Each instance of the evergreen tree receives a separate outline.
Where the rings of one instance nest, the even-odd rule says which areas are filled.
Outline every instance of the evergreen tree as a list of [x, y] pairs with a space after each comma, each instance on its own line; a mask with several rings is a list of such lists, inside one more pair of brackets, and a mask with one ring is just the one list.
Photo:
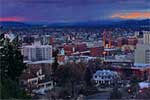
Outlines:
[[55, 87], [56, 77], [56, 72], [58, 68], [58, 64], [59, 66], [57, 58], [58, 52], [58, 50], [57, 50], [53, 52], [54, 62], [52, 64], [52, 78], [54, 87], [54, 91], [55, 91]]
[[1, 93], [1, 99], [25, 99], [29, 97], [27, 96], [25, 91], [20, 88], [19, 83], [19, 77], [24, 69], [25, 69], [25, 64], [23, 62], [23, 56], [21, 54], [20, 49], [19, 51], [18, 38], [14, 39], [14, 41], [10, 42], [8, 38], [4, 38], [4, 37], [2, 34], [0, 37], [0, 67], [1, 81], [0, 85]]
[[52, 71], [54, 75], [57, 69], [59, 64], [58, 63], [57, 57], [58, 53], [58, 50], [57, 50], [53, 52], [54, 61], [52, 65]]
[[7, 78], [9, 78], [13, 80], [18, 81], [18, 79], [22, 72], [25, 68], [25, 64], [23, 62], [23, 56], [22, 56], [17, 43], [15, 40], [13, 42], [9, 42], [9, 39], [5, 39], [3, 44], [1, 45], [0, 54], [0, 58], [1, 72], [2, 76], [1, 77], [2, 79]]
[[137, 77], [136, 76], [132, 76], [131, 80], [130, 81], [130, 86], [131, 92], [129, 93], [133, 94], [137, 92], [136, 91], [138, 90], [138, 83], [139, 81]]

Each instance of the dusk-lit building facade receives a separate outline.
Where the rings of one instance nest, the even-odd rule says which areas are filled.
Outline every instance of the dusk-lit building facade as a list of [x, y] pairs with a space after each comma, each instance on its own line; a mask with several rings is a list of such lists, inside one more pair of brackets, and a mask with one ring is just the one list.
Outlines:
[[22, 49], [22, 53], [24, 57], [24, 60], [31, 61], [38, 61], [47, 60], [51, 60], [52, 56], [52, 46], [48, 45], [30, 45], [28, 46], [23, 46]]

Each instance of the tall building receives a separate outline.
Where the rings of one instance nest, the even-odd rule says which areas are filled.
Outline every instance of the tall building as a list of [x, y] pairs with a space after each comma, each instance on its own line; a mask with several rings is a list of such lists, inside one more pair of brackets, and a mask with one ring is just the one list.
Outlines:
[[47, 45], [33, 44], [35, 45], [23, 46], [22, 49], [22, 55], [24, 56], [24, 60], [29, 61], [40, 61], [47, 60], [51, 60], [52, 56], [52, 46], [51, 45]]
[[136, 45], [135, 54], [135, 61], [134, 65], [137, 66], [142, 66], [140, 67], [145, 66], [150, 66], [150, 31], [146, 32], [144, 32], [143, 42], [141, 42]]
[[50, 35], [42, 35], [40, 38], [41, 44], [44, 45], [48, 45], [48, 44], [52, 45], [53, 39]]
[[144, 31], [144, 44], [150, 44], [150, 31]]

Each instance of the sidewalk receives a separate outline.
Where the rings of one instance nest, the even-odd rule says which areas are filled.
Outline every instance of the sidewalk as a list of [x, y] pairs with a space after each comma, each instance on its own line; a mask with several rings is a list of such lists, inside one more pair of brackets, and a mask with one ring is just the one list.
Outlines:
[[109, 92], [112, 91], [112, 88], [98, 88], [98, 92], [99, 91]]

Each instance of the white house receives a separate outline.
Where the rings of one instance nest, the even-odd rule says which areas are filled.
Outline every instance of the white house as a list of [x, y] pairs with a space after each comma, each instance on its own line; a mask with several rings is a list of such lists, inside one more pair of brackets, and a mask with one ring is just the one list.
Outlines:
[[99, 71], [95, 71], [97, 72], [93, 74], [93, 79], [96, 83], [96, 86], [105, 85], [106, 86], [110, 86], [114, 83], [116, 79], [119, 79], [119, 77], [117, 73], [117, 72], [112, 71], [108, 70], [97, 70]]
[[142, 82], [138, 83], [140, 89], [146, 88], [150, 88], [150, 82]]

